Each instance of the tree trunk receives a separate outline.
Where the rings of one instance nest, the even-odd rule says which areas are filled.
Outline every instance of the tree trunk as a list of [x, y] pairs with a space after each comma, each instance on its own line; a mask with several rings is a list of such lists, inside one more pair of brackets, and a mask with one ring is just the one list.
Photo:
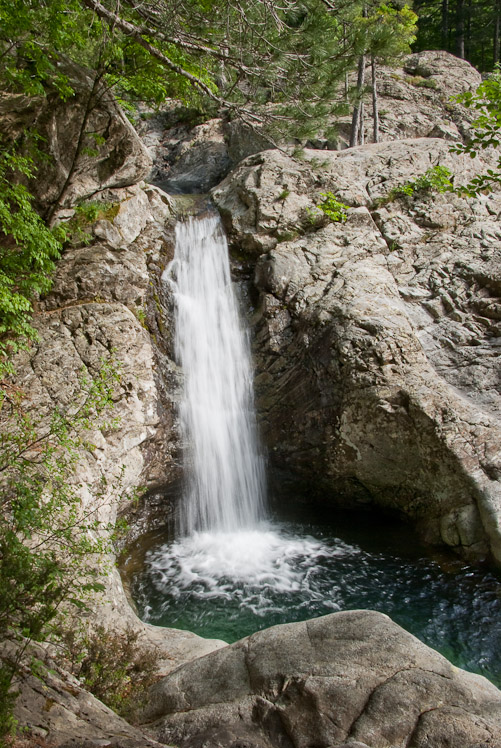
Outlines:
[[463, 60], [465, 57], [465, 47], [464, 24], [465, 9], [464, 4], [464, 0], [456, 0], [456, 55]]
[[442, 12], [441, 31], [442, 49], [449, 51], [449, 0], [442, 0]]
[[372, 93], [373, 115], [373, 142], [378, 144], [379, 140], [379, 120], [378, 97], [377, 89], [376, 66], [376, 61], [374, 55], [371, 58]]
[[100, 96], [104, 94], [104, 89], [100, 91], [104, 74], [104, 70], [100, 65], [93, 80], [93, 84], [86, 101], [85, 108], [79, 130], [79, 134], [68, 173], [64, 183], [56, 199], [46, 212], [44, 218], [48, 225], [52, 227], [54, 216], [61, 206], [71, 185], [82, 151], [87, 133], [87, 126], [89, 119], [99, 100]]
[[365, 55], [360, 55], [358, 66], [357, 89], [357, 101], [353, 111], [350, 140], [350, 148], [358, 144], [361, 120], [362, 109], [363, 105], [361, 100], [365, 79]]
[[466, 11], [466, 15], [465, 24], [466, 28], [465, 41], [465, 59], [470, 61], [472, 49], [471, 28], [472, 5], [471, 0], [468, 0]]
[[501, 0], [494, 0], [494, 8], [493, 51], [493, 64], [496, 65], [500, 60], [500, 40], [501, 18]]
[[[344, 94], [345, 102], [348, 103], [349, 97], [349, 83], [348, 70], [346, 70], [344, 77]], [[347, 46], [347, 42], [346, 25], [347, 24], [343, 23], [343, 52], [346, 53]]]

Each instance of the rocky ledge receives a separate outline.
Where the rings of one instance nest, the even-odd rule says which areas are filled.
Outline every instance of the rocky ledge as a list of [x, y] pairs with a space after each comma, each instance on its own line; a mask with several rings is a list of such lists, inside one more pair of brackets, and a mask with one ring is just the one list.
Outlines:
[[384, 748], [390, 746], [401, 748], [499, 748], [501, 744], [501, 692], [482, 677], [461, 671], [381, 614], [369, 611], [349, 611], [304, 622], [272, 627], [186, 665], [166, 677], [153, 688], [144, 724], [156, 739], [184, 748], [216, 747], [223, 748]]

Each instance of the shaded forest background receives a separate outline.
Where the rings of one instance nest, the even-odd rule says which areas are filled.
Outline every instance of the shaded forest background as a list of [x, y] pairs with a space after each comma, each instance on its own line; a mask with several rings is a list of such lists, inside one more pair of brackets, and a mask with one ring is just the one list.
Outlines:
[[443, 49], [467, 60], [482, 72], [490, 72], [500, 59], [501, 0], [414, 0], [413, 7], [418, 16], [418, 31], [414, 49], [416, 51]]

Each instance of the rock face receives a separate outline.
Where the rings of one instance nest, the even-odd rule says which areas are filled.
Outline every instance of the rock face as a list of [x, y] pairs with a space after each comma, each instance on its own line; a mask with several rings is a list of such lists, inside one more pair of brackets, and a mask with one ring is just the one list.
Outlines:
[[[82, 504], [87, 509], [97, 508], [102, 523], [114, 522], [118, 514], [129, 508], [128, 494], [140, 484], [153, 491], [157, 486], [175, 480], [180, 474], [177, 446], [175, 402], [179, 376], [159, 333], [168, 323], [166, 307], [162, 306], [160, 276], [173, 251], [170, 235], [174, 216], [170, 198], [156, 188], [144, 185], [100, 193], [105, 217], [85, 229], [92, 237], [90, 243], [69, 247], [58, 264], [52, 293], [39, 303], [34, 320], [40, 339], [28, 351], [20, 353], [15, 360], [16, 384], [25, 395], [22, 406], [40, 418], [49, 417], [55, 406], [65, 411], [76, 407], [81, 396], [81, 374], [91, 377], [113, 350], [120, 367], [120, 379], [111, 416], [118, 422], [116, 428], [103, 428], [88, 435], [94, 450], [82, 454], [77, 477], [81, 487]], [[117, 569], [105, 578], [106, 592], [95, 603], [95, 622], [111, 628], [133, 627], [140, 630], [142, 639], [157, 648], [160, 668], [165, 672], [187, 658], [204, 653], [219, 645], [186, 632], [163, 629], [145, 625], [137, 619], [126, 598]], [[99, 487], [103, 476], [107, 478], [108, 490], [103, 500]], [[163, 509], [165, 523], [172, 508], [167, 502]]]
[[[465, 91], [477, 89], [482, 77], [469, 63], [443, 51], [433, 51], [407, 56], [400, 67], [380, 67], [377, 72], [380, 123], [379, 141], [421, 137], [439, 137], [450, 141], [460, 140], [467, 134], [473, 115], [461, 105], [453, 101], [452, 97]], [[140, 132], [155, 164], [149, 178], [168, 192], [205, 192], [213, 187], [245, 157], [270, 148], [270, 141], [236, 120], [214, 119], [201, 124], [190, 123], [193, 112], [180, 110], [174, 102], [169, 102], [163, 113], [146, 119], [140, 123]], [[342, 150], [348, 147], [350, 139], [351, 116], [337, 117], [331, 124], [337, 134], [326, 136], [320, 135], [302, 144], [315, 149]], [[367, 143], [373, 142], [372, 101], [365, 102], [364, 138]], [[185, 121], [179, 121], [184, 113]]]
[[175, 121], [176, 108], [172, 112], [168, 109], [163, 115], [158, 115], [142, 125], [143, 139], [154, 161], [154, 168], [149, 178], [169, 193], [205, 193], [219, 182], [228, 172], [232, 164], [225, 137], [222, 119], [215, 119], [196, 125]]
[[178, 669], [153, 687], [149, 707], [144, 719], [151, 733], [159, 740], [185, 748], [205, 745], [225, 747], [270, 748], [352, 747], [467, 748], [483, 745], [495, 748], [501, 747], [501, 692], [482, 677], [461, 671], [381, 614], [368, 611], [350, 611], [303, 622], [272, 627]]
[[[72, 67], [68, 72], [75, 94], [64, 102], [55, 93], [48, 92], [47, 98], [1, 94], [0, 99], [0, 123], [7, 138], [14, 138], [29, 127], [35, 129], [41, 137], [38, 145], [47, 157], [30, 185], [30, 190], [35, 197], [38, 209], [43, 213], [62, 196], [61, 207], [70, 206], [78, 199], [90, 197], [99, 190], [133, 185], [141, 181], [151, 169], [151, 161], [147, 150], [120, 108], [109, 93], [93, 89], [93, 82], [82, 69]], [[83, 135], [81, 152], [75, 160], [82, 129], [94, 135]], [[96, 140], [95, 136], [102, 138], [102, 142]]]
[[[467, 134], [472, 117], [470, 112], [454, 101], [452, 97], [469, 90], [474, 90], [481, 84], [481, 76], [469, 63], [443, 51], [426, 51], [406, 57], [400, 67], [381, 67], [377, 72], [377, 84], [380, 118], [379, 141], [424, 137], [438, 137], [451, 141], [460, 140]], [[348, 147], [350, 140], [351, 117], [344, 117], [336, 121], [337, 135], [328, 139], [319, 137], [309, 144], [317, 148], [343, 149]], [[366, 143], [373, 143], [372, 102], [368, 96], [365, 105], [364, 138]]]
[[[405, 183], [440, 161], [464, 180], [487, 165], [453, 156], [442, 139], [416, 139], [363, 147], [327, 154], [319, 166], [316, 152], [308, 152], [301, 163], [273, 150], [247, 159], [213, 192], [236, 248], [253, 259], [259, 301], [255, 319], [256, 386], [263, 433], [274, 465], [299, 473], [316, 491], [318, 501], [375, 502], [413, 517], [429, 541], [448, 544], [478, 559], [489, 553], [501, 564], [501, 444], [499, 371], [496, 363], [499, 347], [501, 201], [498, 194], [470, 201], [446, 194], [423, 194], [382, 204], [381, 200], [394, 186]], [[327, 189], [351, 206], [346, 223], [331, 223], [308, 215]]]

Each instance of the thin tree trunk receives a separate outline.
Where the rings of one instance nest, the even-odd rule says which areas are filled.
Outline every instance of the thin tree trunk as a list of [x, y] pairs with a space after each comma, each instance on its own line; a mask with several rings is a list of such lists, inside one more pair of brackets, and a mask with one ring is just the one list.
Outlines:
[[365, 80], [365, 55], [360, 55], [358, 66], [357, 89], [357, 102], [353, 110], [351, 130], [350, 141], [350, 146], [352, 147], [358, 144], [361, 118], [362, 106], [361, 98]]
[[464, 23], [465, 8], [464, 7], [464, 0], [456, 0], [456, 55], [463, 60], [465, 57], [465, 46]]
[[501, 19], [501, 0], [494, 0], [494, 21], [493, 44], [493, 62], [495, 66], [500, 60], [500, 41]]
[[[344, 94], [345, 102], [348, 102], [349, 86], [348, 70], [346, 70], [344, 77]], [[346, 23], [343, 23], [343, 52], [346, 53], [347, 42], [346, 29]]]
[[442, 9], [441, 16], [442, 14], [441, 30], [442, 48], [447, 51], [449, 51], [449, 0], [442, 0]]
[[471, 27], [472, 5], [471, 0], [468, 0], [466, 11], [466, 24], [465, 47], [465, 59], [471, 61], [471, 53], [472, 49], [471, 42]]
[[372, 91], [373, 117], [373, 142], [375, 143], [379, 142], [379, 120], [378, 97], [377, 87], [376, 68], [376, 60], [373, 54], [371, 60]]
[[84, 143], [88, 121], [92, 112], [96, 105], [97, 97], [97, 93], [104, 71], [102, 70], [96, 73], [91, 90], [87, 99], [83, 116], [79, 131], [79, 136], [75, 148], [71, 164], [67, 176], [55, 201], [49, 208], [45, 215], [45, 219], [48, 225], [51, 225], [55, 214], [62, 204], [72, 182]]
[[364, 145], [365, 141], [365, 131], [364, 124], [365, 106], [363, 100], [360, 104], [359, 127], [359, 141], [360, 145]]

